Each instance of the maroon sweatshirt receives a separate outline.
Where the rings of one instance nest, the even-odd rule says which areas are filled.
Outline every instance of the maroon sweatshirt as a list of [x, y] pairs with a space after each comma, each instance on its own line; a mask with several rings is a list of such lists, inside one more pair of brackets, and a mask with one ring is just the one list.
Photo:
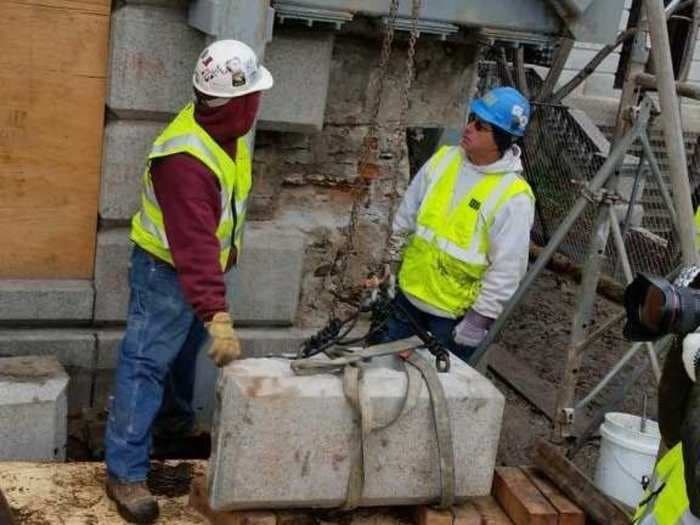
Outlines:
[[[189, 154], [181, 153], [154, 160], [151, 166], [151, 173], [156, 197], [163, 214], [166, 233], [179, 282], [186, 298], [202, 321], [207, 322], [216, 313], [227, 310], [225, 282], [219, 260], [220, 246], [216, 233], [221, 213], [220, 188], [217, 178], [204, 164]], [[260, 104], [260, 92], [233, 99], [221, 107], [209, 107], [200, 102], [195, 105], [195, 121], [235, 160], [237, 139], [249, 131], [254, 122]], [[232, 248], [227, 269], [235, 263], [236, 253]]]

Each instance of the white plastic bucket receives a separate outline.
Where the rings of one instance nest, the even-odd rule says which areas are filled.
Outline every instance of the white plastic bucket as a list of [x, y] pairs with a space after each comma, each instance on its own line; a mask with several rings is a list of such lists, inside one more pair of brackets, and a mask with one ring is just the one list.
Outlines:
[[642, 479], [646, 477], [651, 478], [660, 441], [659, 425], [654, 421], [647, 419], [644, 433], [640, 431], [641, 417], [623, 413], [607, 413], [604, 422], [600, 428], [601, 440], [600, 453], [595, 474], [595, 483], [605, 494], [635, 508], [643, 494]]

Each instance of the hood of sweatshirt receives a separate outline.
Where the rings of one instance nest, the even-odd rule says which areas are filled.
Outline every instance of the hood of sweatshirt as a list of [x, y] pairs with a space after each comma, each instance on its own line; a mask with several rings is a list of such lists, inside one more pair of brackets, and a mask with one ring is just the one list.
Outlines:
[[512, 172], [519, 173], [523, 171], [523, 167], [521, 159], [521, 150], [518, 145], [513, 145], [501, 158], [493, 163], [486, 165], [473, 165], [466, 156], [464, 161], [468, 168], [476, 172], [485, 174], [494, 173], [503, 173]]

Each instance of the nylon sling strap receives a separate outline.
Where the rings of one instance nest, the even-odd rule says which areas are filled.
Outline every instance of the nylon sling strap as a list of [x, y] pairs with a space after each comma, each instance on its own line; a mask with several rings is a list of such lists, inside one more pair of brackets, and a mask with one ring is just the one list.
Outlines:
[[307, 375], [321, 373], [343, 372], [343, 388], [345, 396], [359, 418], [360, 438], [354, 450], [345, 502], [342, 508], [346, 510], [357, 508], [361, 499], [365, 482], [365, 460], [368, 456], [367, 450], [368, 436], [373, 432], [390, 426], [412, 410], [415, 406], [420, 392], [421, 378], [425, 383], [430, 395], [434, 425], [437, 437], [441, 484], [441, 495], [440, 508], [448, 508], [453, 504], [455, 486], [454, 453], [447, 401], [436, 369], [420, 354], [414, 352], [404, 361], [404, 370], [407, 375], [407, 390], [400, 410], [397, 415], [385, 421], [377, 421], [372, 412], [371, 400], [363, 386], [363, 372], [366, 367], [365, 362], [373, 358], [391, 355], [408, 350], [413, 350], [423, 345], [421, 340], [415, 336], [410, 338], [374, 346], [357, 351], [333, 353], [331, 359], [310, 358], [296, 360], [291, 363], [292, 370], [299, 375]]

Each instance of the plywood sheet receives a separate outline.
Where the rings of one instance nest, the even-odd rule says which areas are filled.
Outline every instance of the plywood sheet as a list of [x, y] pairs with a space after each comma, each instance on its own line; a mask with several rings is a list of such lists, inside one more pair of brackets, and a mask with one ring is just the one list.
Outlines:
[[93, 273], [103, 129], [109, 25], [109, 0], [7, 0], [0, 3], [0, 112], [0, 251], [0, 278], [91, 278]]

